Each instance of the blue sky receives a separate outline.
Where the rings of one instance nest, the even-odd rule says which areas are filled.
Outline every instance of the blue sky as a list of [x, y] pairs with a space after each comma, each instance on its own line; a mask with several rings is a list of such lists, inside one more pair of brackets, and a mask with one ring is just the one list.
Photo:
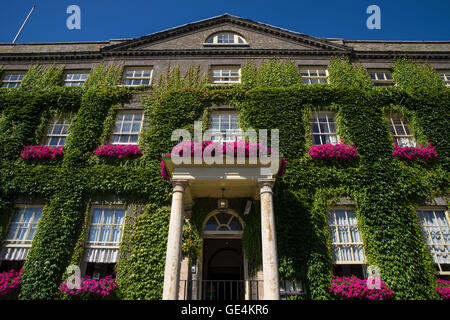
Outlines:
[[[186, 0], [182, 1], [160, 0], [69, 0], [21, 0], [7, 1], [3, 0], [0, 13], [0, 42], [11, 42], [32, 6], [36, 3], [36, 8], [16, 43], [34, 42], [93, 41], [137, 37], [226, 13], [317, 37], [331, 37], [352, 40], [450, 40], [450, 0], [352, 0], [324, 0], [320, 1], [284, 0], [220, 0]], [[75, 4], [81, 8], [81, 30], [69, 30], [66, 26], [66, 21], [69, 16], [66, 12], [67, 6]], [[366, 26], [366, 21], [369, 16], [366, 12], [368, 5], [378, 5], [381, 10], [381, 30], [369, 30]]]

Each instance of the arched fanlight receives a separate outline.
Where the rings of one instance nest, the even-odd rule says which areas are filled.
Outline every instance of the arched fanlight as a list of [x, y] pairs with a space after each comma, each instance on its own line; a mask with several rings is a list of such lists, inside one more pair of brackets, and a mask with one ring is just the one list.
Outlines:
[[241, 36], [235, 33], [229, 32], [222, 32], [224, 33], [220, 33], [210, 36], [206, 41], [207, 44], [218, 44], [222, 45], [231, 44], [247, 44], [247, 41]]
[[228, 212], [222, 212], [218, 211], [208, 219], [204, 227], [204, 232], [217, 232], [238, 231], [242, 231], [243, 229], [242, 223], [238, 217]]

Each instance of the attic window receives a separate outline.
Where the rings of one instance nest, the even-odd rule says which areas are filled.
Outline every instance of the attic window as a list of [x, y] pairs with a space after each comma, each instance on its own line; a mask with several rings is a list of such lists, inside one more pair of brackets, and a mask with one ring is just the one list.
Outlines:
[[247, 41], [241, 36], [237, 34], [233, 33], [219, 33], [209, 37], [206, 41], [206, 44], [225, 45], [230, 45], [228, 44], [237, 45], [242, 45], [247, 44]]

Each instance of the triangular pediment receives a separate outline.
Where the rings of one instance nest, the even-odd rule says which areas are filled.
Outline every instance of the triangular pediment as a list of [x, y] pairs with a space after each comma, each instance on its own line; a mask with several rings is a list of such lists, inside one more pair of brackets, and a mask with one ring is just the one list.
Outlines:
[[[115, 45], [104, 47], [101, 51], [135, 51], [172, 50], [237, 49], [254, 49], [261, 50], [265, 49], [286, 50], [315, 51], [350, 51], [351, 48], [325, 40], [298, 33], [230, 15], [226, 14], [220, 16], [184, 25], [174, 28], [133, 39]], [[226, 32], [238, 34], [246, 40], [247, 44], [227, 45], [220, 45], [216, 44], [212, 45], [205, 43], [209, 36], [223, 32]]]

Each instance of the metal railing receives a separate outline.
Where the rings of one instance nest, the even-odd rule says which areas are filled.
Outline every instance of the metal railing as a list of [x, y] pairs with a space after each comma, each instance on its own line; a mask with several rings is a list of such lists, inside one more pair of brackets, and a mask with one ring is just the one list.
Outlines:
[[[179, 300], [252, 300], [259, 300], [263, 298], [263, 280], [180, 280], [179, 295]], [[290, 296], [303, 294], [303, 290], [300, 284], [291, 281], [281, 280], [280, 283], [280, 298], [286, 298]]]

